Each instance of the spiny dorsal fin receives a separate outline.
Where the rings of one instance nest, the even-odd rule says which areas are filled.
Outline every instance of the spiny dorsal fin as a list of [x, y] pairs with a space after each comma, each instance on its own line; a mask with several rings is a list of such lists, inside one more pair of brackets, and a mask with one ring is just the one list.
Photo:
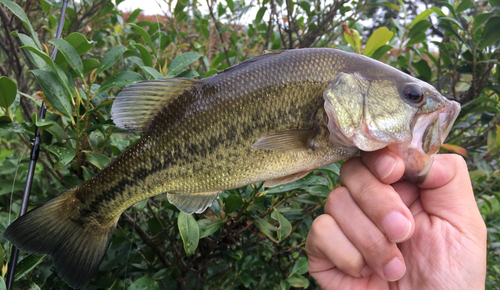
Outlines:
[[258, 61], [267, 59], [268, 58], [282, 53], [286, 51], [287, 50], [265, 50], [264, 54], [253, 57], [242, 62], [234, 65], [224, 70], [217, 73], [218, 74], [222, 74], [227, 72], [232, 71], [243, 69], [247, 67], [249, 65]]
[[201, 213], [205, 211], [207, 207], [209, 207], [221, 193], [221, 191], [212, 191], [210, 192], [184, 193], [168, 193], [167, 197], [170, 203], [174, 205], [181, 211], [187, 214], [197, 213]]
[[117, 98], [113, 104], [112, 109], [111, 116], [116, 126], [122, 129], [133, 131], [146, 131], [152, 120], [158, 113], [162, 109], [186, 90], [202, 82], [201, 80], [181, 79], [161, 79], [135, 83], [124, 89], [118, 94]]
[[294, 129], [290, 130], [282, 131], [272, 133], [262, 137], [253, 144], [251, 148], [257, 148], [267, 150], [279, 151], [298, 150], [307, 150], [315, 148], [312, 142], [318, 131], [310, 129], [311, 130], [299, 129]]

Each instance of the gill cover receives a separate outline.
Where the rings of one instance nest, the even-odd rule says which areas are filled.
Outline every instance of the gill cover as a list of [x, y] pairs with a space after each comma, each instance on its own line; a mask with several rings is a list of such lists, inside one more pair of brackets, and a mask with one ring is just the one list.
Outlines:
[[[423, 181], [431, 166], [434, 156], [440, 148], [460, 110], [458, 103], [446, 99], [430, 85], [398, 72], [397, 76], [379, 78], [375, 76], [365, 77], [360, 73], [339, 73], [323, 94], [325, 101], [325, 110], [328, 116], [328, 128], [330, 132], [330, 141], [341, 146], [354, 146], [364, 151], [373, 151], [386, 147], [400, 156], [405, 160], [405, 177], [412, 182], [418, 182]], [[408, 86], [422, 92], [421, 98], [417, 99], [409, 93], [410, 100], [405, 99], [405, 90]]]
[[391, 143], [409, 142], [411, 138], [410, 123], [418, 109], [408, 104], [402, 99], [397, 87], [393, 81], [382, 79], [368, 79], [357, 73], [350, 74], [346, 73], [339, 73], [324, 93], [325, 109], [329, 118], [328, 127], [331, 133], [330, 140], [344, 146], [355, 146], [364, 151], [372, 151], [380, 149]]

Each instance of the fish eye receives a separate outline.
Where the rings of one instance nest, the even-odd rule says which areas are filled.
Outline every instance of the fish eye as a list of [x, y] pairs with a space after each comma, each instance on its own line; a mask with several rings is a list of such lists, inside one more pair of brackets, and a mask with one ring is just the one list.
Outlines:
[[411, 85], [404, 88], [404, 94], [406, 98], [406, 99], [414, 103], [419, 103], [423, 100], [424, 94], [422, 89], [418, 86]]

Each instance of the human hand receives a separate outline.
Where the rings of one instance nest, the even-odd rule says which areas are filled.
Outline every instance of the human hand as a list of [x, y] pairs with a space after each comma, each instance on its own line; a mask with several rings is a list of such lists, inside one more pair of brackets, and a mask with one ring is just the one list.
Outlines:
[[325, 213], [314, 220], [305, 245], [309, 260], [309, 271], [322, 289], [484, 289], [486, 270], [486, 228], [475, 201], [465, 161], [456, 154], [436, 155], [434, 163], [425, 180], [419, 185], [400, 180], [404, 172], [404, 161], [398, 156], [386, 149], [375, 152], [363, 152], [360, 157], [352, 158], [341, 166], [340, 182], [342, 186], [332, 191], [325, 204]]

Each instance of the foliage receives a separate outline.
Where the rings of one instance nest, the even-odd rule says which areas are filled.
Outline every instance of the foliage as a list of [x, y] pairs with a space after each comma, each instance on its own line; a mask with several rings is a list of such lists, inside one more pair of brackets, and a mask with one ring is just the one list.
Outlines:
[[[443, 150], [460, 153], [467, 159], [479, 207], [488, 226], [488, 267], [487, 288], [494, 289], [500, 282], [500, 170], [499, 99], [500, 93], [499, 44], [500, 2], [492, 0], [485, 2], [460, 1], [411, 3], [378, 1], [280, 1], [209, 1], [207, 10], [196, 0], [166, 1], [170, 11], [157, 22], [141, 19], [140, 10], [124, 14], [109, 0], [70, 2], [61, 39], [54, 39], [61, 1], [45, 0], [38, 2], [0, 0], [0, 120], [0, 233], [17, 216], [28, 168], [30, 140], [34, 137], [35, 124], [41, 129], [43, 143], [32, 191], [30, 208], [91, 177], [140, 136], [116, 128], [110, 119], [110, 107], [116, 94], [125, 86], [140, 80], [176, 77], [203, 78], [270, 49], [286, 49], [304, 47], [333, 47], [362, 54], [382, 61], [435, 85], [440, 92], [462, 104], [462, 111]], [[106, 256], [96, 276], [86, 289], [157, 289], [270, 288], [317, 287], [308, 274], [304, 248], [306, 236], [314, 218], [321, 214], [326, 196], [338, 183], [339, 165], [333, 164], [317, 170], [301, 180], [275, 188], [265, 188], [258, 184], [224, 192], [205, 214], [190, 216], [182, 215], [162, 195], [143, 201], [124, 213]], [[55, 274], [49, 257], [21, 254], [14, 288], [69, 289]], [[1, 251], [2, 279], [5, 274], [10, 245], [0, 236]], [[43, 99], [49, 109], [44, 120], [35, 111]], [[50, 60], [49, 51], [55, 47], [59, 49], [55, 61]], [[257, 12], [247, 24], [238, 20], [251, 15], [252, 8]]]

